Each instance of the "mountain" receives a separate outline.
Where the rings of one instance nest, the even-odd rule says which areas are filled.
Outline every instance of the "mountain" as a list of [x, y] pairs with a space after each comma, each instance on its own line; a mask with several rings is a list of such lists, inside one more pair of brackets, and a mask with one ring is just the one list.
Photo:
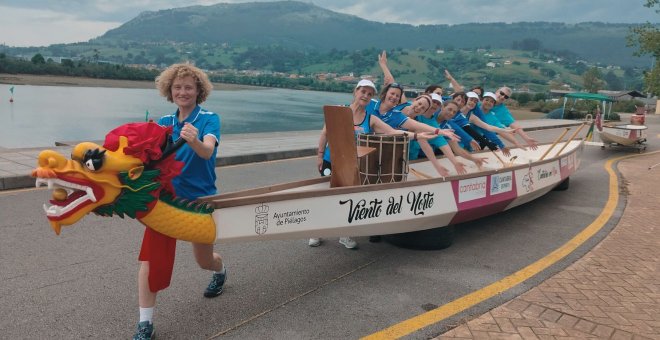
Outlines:
[[649, 66], [649, 58], [632, 57], [633, 49], [626, 47], [626, 36], [629, 31], [629, 24], [584, 23], [570, 24], [544, 22], [496, 23], [449, 25], [414, 25], [372, 22], [355, 16], [338, 13], [307, 3], [293, 1], [228, 4], [224, 3], [207, 6], [195, 6], [145, 12], [121, 26], [89, 42], [93, 43], [116, 42], [160, 43], [167, 42], [222, 44], [226, 43], [236, 46], [253, 46], [276, 45], [288, 48], [319, 51], [338, 50], [353, 50], [371, 48], [383, 49], [448, 48], [473, 48], [477, 47], [508, 48], [525, 39], [535, 39], [541, 42], [544, 49], [556, 51], [569, 51], [581, 58], [589, 61], [626, 66]]

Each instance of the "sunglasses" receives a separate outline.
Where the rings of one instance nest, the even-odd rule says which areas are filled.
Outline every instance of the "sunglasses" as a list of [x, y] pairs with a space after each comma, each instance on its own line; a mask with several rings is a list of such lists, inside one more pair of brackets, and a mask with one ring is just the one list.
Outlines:
[[503, 91], [499, 91], [499, 94], [506, 99], [509, 99], [509, 96], [504, 93]]
[[400, 89], [402, 91], [404, 90], [403, 86], [397, 83], [391, 83], [390, 85], [389, 83], [389, 88], [393, 88]]

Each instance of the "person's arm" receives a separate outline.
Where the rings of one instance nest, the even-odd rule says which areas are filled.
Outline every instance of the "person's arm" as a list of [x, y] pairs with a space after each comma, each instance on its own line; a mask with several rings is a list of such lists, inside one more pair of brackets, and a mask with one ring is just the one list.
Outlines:
[[395, 82], [395, 80], [392, 74], [387, 65], [387, 57], [386, 52], [384, 49], [381, 54], [379, 54], [378, 58], [378, 62], [381, 69], [384, 75], [383, 86], [386, 86], [390, 84]]
[[327, 133], [326, 126], [324, 125], [321, 132], [319, 139], [318, 145], [317, 162], [317, 168], [320, 170], [322, 166], [323, 162], [323, 157], [327, 143]]
[[451, 120], [450, 119], [447, 123], [447, 124], [459, 138], [461, 143], [466, 146], [469, 145], [474, 146], [475, 143], [477, 148], [474, 150], [480, 150], [480, 148], [477, 142], [475, 142], [473, 138], [458, 125], [455, 121]]
[[455, 79], [448, 70], [445, 69], [445, 76], [447, 80], [449, 80], [454, 90], [454, 92], [463, 92], [464, 90], [463, 86], [456, 81]]
[[[383, 86], [386, 86], [390, 84], [395, 82], [395, 79], [388, 66], [387, 65], [387, 57], [386, 52], [384, 49], [380, 55], [379, 55], [378, 59], [379, 65], [383, 73], [384, 78], [383, 83], [384, 81]], [[400, 101], [401, 103], [405, 103], [407, 100], [405, 93], [402, 93]]]
[[207, 160], [211, 158], [217, 142], [216, 136], [212, 135], [205, 135], [201, 141], [198, 136], [199, 132], [198, 129], [193, 125], [189, 123], [185, 123], [185, 124], [181, 131], [180, 136], [182, 138], [186, 141], [189, 147], [200, 157]]
[[443, 177], [449, 176], [449, 172], [448, 169], [441, 165], [439, 161], [436, 157], [434, 153], [433, 149], [430, 145], [425, 139], [418, 141], [420, 148], [439, 174]]
[[465, 169], [465, 165], [456, 158], [449, 144], [447, 144], [440, 147], [439, 148], [443, 153], [445, 156], [452, 164], [459, 175], [466, 174], [467, 170]]
[[477, 116], [473, 114], [474, 115], [470, 115], [469, 122], [485, 130], [496, 133], [509, 133], [513, 131], [512, 129], [504, 129], [487, 123], [482, 120]]
[[450, 130], [444, 129], [439, 129], [423, 123], [416, 121], [412, 119], [408, 119], [400, 126], [407, 130], [412, 130], [418, 132], [426, 132], [445, 136], [451, 140], [460, 141], [460, 137]]
[[531, 137], [525, 132], [523, 130], [522, 126], [521, 126], [516, 122], [513, 123], [508, 126], [514, 129], [514, 133], [519, 134], [527, 144], [532, 150], [536, 150], [538, 147], [538, 141], [535, 139]]
[[487, 162], [487, 158], [481, 157], [476, 157], [471, 154], [461, 147], [457, 142], [453, 141], [449, 141], [448, 143], [455, 154], [471, 161], [475, 163], [479, 169], [481, 168], [483, 164]]

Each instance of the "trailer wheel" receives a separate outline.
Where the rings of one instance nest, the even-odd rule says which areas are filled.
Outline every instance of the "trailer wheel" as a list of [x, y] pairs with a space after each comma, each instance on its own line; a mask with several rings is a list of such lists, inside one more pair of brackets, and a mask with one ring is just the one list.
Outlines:
[[388, 242], [396, 246], [404, 248], [422, 250], [437, 250], [446, 248], [452, 245], [454, 236], [454, 226], [447, 226], [437, 228], [419, 231], [404, 233], [387, 235], [383, 238]]
[[553, 190], [558, 191], [564, 191], [568, 189], [569, 187], [570, 182], [569, 184], [570, 177], [567, 177], [567, 178], [557, 185]]

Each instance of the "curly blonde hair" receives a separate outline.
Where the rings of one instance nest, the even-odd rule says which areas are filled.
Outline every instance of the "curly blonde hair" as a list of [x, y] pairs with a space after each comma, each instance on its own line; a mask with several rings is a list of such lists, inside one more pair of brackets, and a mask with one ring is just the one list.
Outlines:
[[188, 63], [181, 63], [179, 64], [173, 64], [166, 69], [155, 79], [156, 87], [162, 96], [167, 98], [168, 102], [173, 102], [171, 87], [175, 79], [190, 76], [194, 79], [197, 86], [198, 92], [196, 103], [199, 104], [203, 103], [211, 92], [213, 88], [212, 84], [209, 80], [207, 75], [200, 69]]

